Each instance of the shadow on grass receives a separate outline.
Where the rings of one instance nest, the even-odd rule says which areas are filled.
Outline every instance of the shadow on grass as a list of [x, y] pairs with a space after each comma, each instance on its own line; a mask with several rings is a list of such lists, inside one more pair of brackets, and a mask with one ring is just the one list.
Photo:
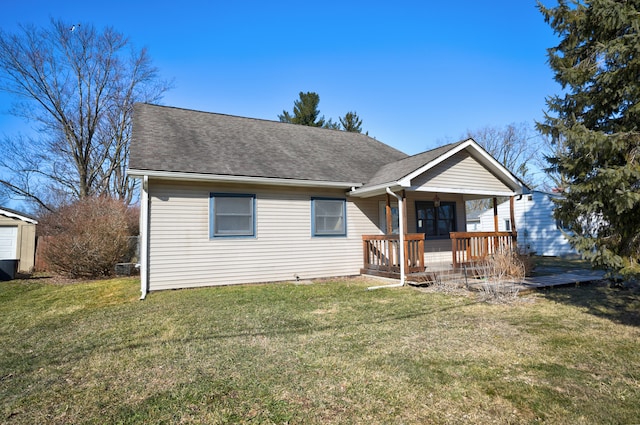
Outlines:
[[576, 306], [582, 308], [587, 312], [596, 316], [608, 319], [614, 322], [626, 325], [640, 327], [640, 287], [636, 286], [624, 288], [610, 286], [608, 281], [600, 281], [573, 287], [549, 288], [542, 292], [547, 299], [557, 302]]
[[[182, 343], [190, 343], [196, 341], [228, 340], [237, 338], [280, 337], [294, 335], [302, 335], [327, 332], [335, 333], [352, 328], [412, 320], [416, 318], [431, 315], [437, 315], [450, 310], [459, 310], [480, 302], [475, 301], [468, 303], [426, 310], [420, 310], [403, 313], [396, 313], [373, 315], [369, 318], [341, 323], [333, 323], [322, 324], [315, 321], [296, 317], [285, 317], [277, 315], [255, 327], [248, 327], [244, 330], [235, 331], [227, 331], [220, 329], [208, 328], [205, 332], [193, 334], [193, 333], [182, 334], [171, 339], [163, 340], [161, 344]], [[82, 340], [81, 347], [75, 346], [56, 346], [57, 350], [52, 350], [46, 358], [34, 355], [29, 358], [27, 370], [35, 370], [46, 365], [62, 365], [76, 359], [80, 359], [90, 352], [101, 350], [115, 353], [146, 348], [158, 344], [156, 334], [143, 334], [136, 335], [135, 340], [113, 341], [107, 348], [101, 338]], [[197, 323], [199, 319], [183, 317], [183, 319]]]

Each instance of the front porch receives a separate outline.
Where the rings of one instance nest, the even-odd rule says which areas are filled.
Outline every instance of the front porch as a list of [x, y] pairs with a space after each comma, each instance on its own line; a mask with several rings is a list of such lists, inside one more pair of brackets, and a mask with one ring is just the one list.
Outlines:
[[[424, 233], [404, 234], [404, 258], [406, 279], [410, 281], [423, 281], [443, 272], [456, 271], [466, 267], [473, 267], [497, 252], [516, 250], [517, 242], [517, 232], [495, 232], [450, 232], [451, 251], [432, 253], [425, 250], [429, 243]], [[399, 235], [363, 235], [363, 267], [360, 273], [391, 278], [400, 278], [401, 274], [400, 245], [400, 238]]]
[[[514, 197], [521, 195], [528, 189], [518, 178], [498, 162], [473, 140], [469, 140], [452, 145], [447, 145], [389, 164], [381, 169], [368, 184], [351, 190], [349, 196], [370, 200], [368, 216], [372, 222], [377, 224], [380, 234], [372, 235], [375, 231], [363, 232], [363, 265], [360, 273], [403, 279], [446, 270], [458, 270], [478, 263], [503, 249], [516, 249], [516, 227], [514, 209]], [[467, 232], [466, 213], [468, 201], [492, 200], [495, 221], [492, 228], [484, 228], [485, 232]], [[510, 216], [499, 221], [497, 208], [499, 198], [510, 198]], [[373, 211], [377, 202], [378, 212]]]

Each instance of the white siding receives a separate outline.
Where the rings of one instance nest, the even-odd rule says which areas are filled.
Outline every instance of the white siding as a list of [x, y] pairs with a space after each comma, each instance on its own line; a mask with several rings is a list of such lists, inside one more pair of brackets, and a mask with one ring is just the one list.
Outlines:
[[0, 226], [0, 260], [7, 259], [17, 259], [17, 242], [18, 226]]
[[[556, 221], [553, 216], [554, 204], [550, 195], [543, 192], [534, 191], [529, 195], [523, 195], [521, 199], [516, 198], [514, 203], [515, 223], [515, 228], [518, 234], [518, 244], [522, 249], [534, 252], [539, 255], [548, 256], [559, 256], [576, 254], [561, 230], [557, 226]], [[498, 205], [499, 231], [506, 231], [505, 222], [510, 216], [510, 210], [509, 201]], [[494, 231], [493, 210], [492, 208], [481, 215], [481, 231]]]
[[468, 152], [462, 151], [440, 163], [423, 174], [415, 178], [412, 182], [412, 186], [417, 187], [427, 186], [454, 189], [463, 189], [468, 192], [474, 190], [505, 192], [511, 191], [508, 186], [474, 159]]
[[[311, 196], [346, 198], [343, 190], [305, 190], [276, 187], [243, 187], [236, 185], [213, 185], [188, 183], [171, 183], [152, 180], [150, 184], [150, 201], [149, 290], [218, 285], [294, 280], [296, 275], [302, 279], [359, 274], [362, 263], [362, 234], [378, 234], [377, 200], [359, 200], [347, 199], [347, 237], [311, 237]], [[209, 196], [211, 192], [256, 194], [256, 238], [209, 238]]]

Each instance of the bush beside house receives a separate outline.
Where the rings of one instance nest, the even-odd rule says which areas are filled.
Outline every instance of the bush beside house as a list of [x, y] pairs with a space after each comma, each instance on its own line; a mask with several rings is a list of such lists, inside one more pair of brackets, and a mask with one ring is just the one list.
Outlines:
[[41, 221], [39, 254], [46, 265], [47, 270], [72, 278], [92, 278], [113, 275], [115, 263], [127, 261], [133, 256], [130, 236], [138, 233], [138, 210], [127, 206], [121, 201], [106, 197], [91, 197], [61, 208], [44, 216]]

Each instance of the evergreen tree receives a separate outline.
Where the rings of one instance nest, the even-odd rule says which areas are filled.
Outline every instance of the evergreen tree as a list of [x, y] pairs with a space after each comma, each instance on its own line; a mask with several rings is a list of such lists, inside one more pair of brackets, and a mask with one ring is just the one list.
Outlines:
[[339, 130], [341, 129], [340, 124], [339, 122], [332, 122], [334, 121], [330, 118], [323, 126], [323, 128]]
[[547, 101], [548, 109], [544, 122], [538, 124], [539, 129], [558, 143], [564, 143], [564, 149], [549, 159], [552, 170], [565, 177], [564, 197], [558, 204], [556, 216], [575, 233], [570, 242], [593, 264], [618, 272], [627, 277], [640, 275], [640, 137], [640, 0], [559, 0], [557, 6], [549, 8], [537, 3], [545, 19], [560, 39], [560, 44], [548, 50], [549, 63], [563, 89], [562, 94], [549, 97]]
[[347, 112], [344, 118], [338, 118], [341, 124], [344, 131], [362, 133], [362, 119], [359, 118], [356, 112]]
[[282, 114], [277, 116], [281, 122], [283, 122], [296, 124], [317, 127], [321, 127], [325, 126], [325, 121], [324, 116], [319, 117], [320, 112], [318, 108], [320, 99], [318, 94], [314, 92], [299, 92], [299, 100], [294, 101], [293, 115], [288, 112], [283, 110]]

